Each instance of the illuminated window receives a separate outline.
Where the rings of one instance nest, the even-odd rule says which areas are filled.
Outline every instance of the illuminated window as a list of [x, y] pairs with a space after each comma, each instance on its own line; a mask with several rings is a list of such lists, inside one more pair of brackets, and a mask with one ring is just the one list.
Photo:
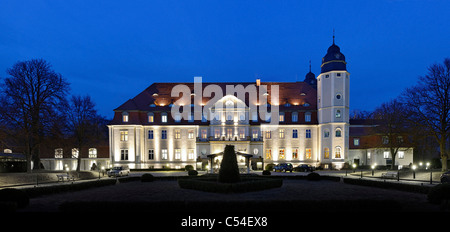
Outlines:
[[89, 148], [88, 153], [88, 157], [91, 158], [97, 158], [97, 149], [95, 148]]
[[265, 131], [265, 138], [267, 139], [271, 139], [271, 131]]
[[120, 132], [120, 141], [128, 141], [128, 130], [123, 130], [121, 131]]
[[154, 121], [154, 117], [153, 113], [149, 113], [148, 116], [148, 121], [149, 123], [153, 123]]
[[161, 152], [161, 159], [163, 160], [167, 160], [168, 158], [168, 150], [166, 149], [162, 149]]
[[285, 137], [285, 129], [279, 129], [279, 137], [280, 139], [284, 139]]
[[384, 153], [383, 151], [383, 158], [388, 159], [389, 157], [389, 151], [385, 151]]
[[202, 129], [201, 131], [201, 135], [202, 139], [207, 139], [207, 129]]
[[231, 128], [227, 128], [227, 138], [232, 138], [233, 136], [233, 129]]
[[294, 159], [298, 159], [298, 148], [293, 148], [292, 153], [292, 158]]
[[150, 160], [154, 160], [154, 150], [153, 149], [149, 149], [148, 152], [148, 159]]
[[284, 117], [285, 119], [284, 115], [285, 114], [281, 112], [279, 115], [279, 120], [280, 122], [284, 122]]
[[181, 159], [181, 149], [175, 149], [175, 159], [177, 160]]
[[123, 122], [128, 122], [129, 118], [128, 113], [124, 112], [122, 116]]
[[404, 151], [398, 151], [398, 158], [400, 159], [404, 159]]
[[266, 154], [265, 152], [266, 156], [265, 154], [266, 159], [272, 159], [271, 149], [266, 149]]
[[244, 139], [245, 137], [245, 129], [244, 128], [240, 128], [239, 131], [239, 137], [240, 139]]
[[285, 150], [286, 149], [283, 148], [279, 149], [279, 157], [277, 158], [281, 159], [285, 159]]
[[175, 129], [175, 139], [181, 139], [181, 132], [178, 128], [176, 131]]
[[55, 158], [63, 158], [63, 149], [61, 148], [57, 148], [59, 149], [55, 149]]
[[188, 152], [188, 159], [191, 159], [189, 160], [195, 159], [195, 153], [194, 149], [189, 149]]
[[305, 159], [311, 159], [312, 155], [311, 157], [311, 148], [306, 148], [305, 153]]
[[354, 138], [354, 146], [359, 146], [359, 142], [360, 142], [359, 138]]
[[335, 150], [335, 157], [336, 159], [340, 159], [341, 157], [341, 147], [336, 147]]
[[336, 110], [335, 118], [336, 116], [336, 118], [340, 118], [341, 116], [341, 111], [340, 110]]
[[72, 151], [72, 158], [78, 158], [79, 154], [79, 152], [78, 148], [73, 148]]
[[258, 130], [257, 129], [253, 129], [252, 132], [252, 137], [253, 139], [257, 139], [258, 137]]
[[219, 128], [215, 128], [214, 131], [214, 138], [216, 139], [220, 138], [220, 129]]
[[121, 152], [121, 160], [128, 160], [128, 150], [126, 149], [122, 149]]
[[194, 137], [194, 130], [189, 130], [188, 133], [188, 137], [189, 139], [193, 139]]
[[330, 158], [329, 153], [329, 148], [324, 148], [324, 159], [329, 159]]
[[167, 123], [167, 113], [162, 113], [161, 118], [161, 122], [163, 123]]

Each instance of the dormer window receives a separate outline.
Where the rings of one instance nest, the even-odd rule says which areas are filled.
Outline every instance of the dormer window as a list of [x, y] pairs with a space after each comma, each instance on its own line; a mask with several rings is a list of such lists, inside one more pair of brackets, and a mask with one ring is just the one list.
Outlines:
[[148, 121], [149, 123], [153, 123], [154, 121], [154, 114], [152, 113], [148, 113]]
[[167, 123], [167, 113], [163, 112], [161, 116], [161, 122], [163, 123]]
[[129, 116], [127, 112], [123, 112], [122, 115], [122, 121], [124, 122], [128, 122], [129, 120]]

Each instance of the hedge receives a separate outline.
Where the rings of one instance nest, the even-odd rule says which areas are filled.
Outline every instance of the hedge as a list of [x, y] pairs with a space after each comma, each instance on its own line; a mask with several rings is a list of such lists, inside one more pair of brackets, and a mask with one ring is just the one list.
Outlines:
[[347, 178], [343, 178], [343, 182], [349, 184], [359, 185], [372, 187], [376, 187], [380, 188], [398, 190], [403, 191], [420, 193], [427, 194], [429, 191], [431, 187], [427, 186], [408, 184], [396, 183], [390, 182], [376, 181], [363, 179]]

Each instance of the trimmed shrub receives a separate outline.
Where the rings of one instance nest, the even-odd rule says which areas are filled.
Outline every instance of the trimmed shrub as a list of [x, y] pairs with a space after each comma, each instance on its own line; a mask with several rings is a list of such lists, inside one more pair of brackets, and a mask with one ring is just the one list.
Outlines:
[[275, 164], [271, 163], [270, 163], [265, 166], [265, 170], [269, 171], [273, 171], [273, 170], [275, 166]]
[[312, 181], [319, 181], [321, 179], [319, 174], [315, 172], [311, 172], [313, 173], [309, 173], [307, 176], [307, 180]]
[[149, 173], [146, 173], [142, 175], [141, 178], [141, 182], [152, 182], [154, 181], [154, 177], [153, 175]]
[[185, 171], [189, 171], [188, 172], [195, 169], [194, 168], [192, 165], [186, 165], [185, 167]]
[[443, 201], [447, 201], [447, 203], [450, 199], [450, 184], [448, 183], [444, 183], [446, 184], [440, 184], [435, 186], [431, 188], [427, 196], [428, 201], [431, 203], [435, 204], [439, 204], [443, 202]]
[[18, 208], [24, 208], [29, 205], [29, 198], [27, 194], [23, 191], [18, 189], [9, 188], [5, 188], [5, 189], [0, 190], [0, 202], [12, 202], [16, 203]]
[[178, 183], [181, 188], [197, 190], [208, 192], [223, 193], [232, 193], [258, 191], [274, 188], [282, 187], [283, 179], [250, 178], [243, 178], [240, 182], [236, 183], [225, 183], [217, 182], [217, 179], [213, 178], [197, 178], [193, 179], [179, 179]]
[[264, 170], [262, 173], [262, 175], [271, 175], [271, 172], [268, 170]]
[[218, 181], [224, 183], [235, 183], [240, 181], [240, 175], [235, 152], [234, 147], [233, 145], [226, 145], [219, 173], [218, 177]]
[[189, 170], [188, 173], [189, 176], [197, 176], [198, 175], [198, 171], [194, 170]]

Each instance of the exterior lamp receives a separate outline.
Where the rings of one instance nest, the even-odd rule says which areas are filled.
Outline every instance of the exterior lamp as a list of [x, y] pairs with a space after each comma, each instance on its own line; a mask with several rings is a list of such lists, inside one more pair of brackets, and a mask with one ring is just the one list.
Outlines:
[[372, 172], [372, 176], [374, 176], [374, 173], [375, 165], [373, 165], [371, 166]]
[[415, 171], [417, 167], [418, 166], [414, 165], [412, 166], [413, 172], [413, 179], [415, 179]]
[[426, 164], [426, 169], [428, 169], [430, 165], [430, 163], [428, 161]]
[[353, 172], [355, 172], [356, 166], [356, 164], [354, 163], [352, 164], [353, 170]]

